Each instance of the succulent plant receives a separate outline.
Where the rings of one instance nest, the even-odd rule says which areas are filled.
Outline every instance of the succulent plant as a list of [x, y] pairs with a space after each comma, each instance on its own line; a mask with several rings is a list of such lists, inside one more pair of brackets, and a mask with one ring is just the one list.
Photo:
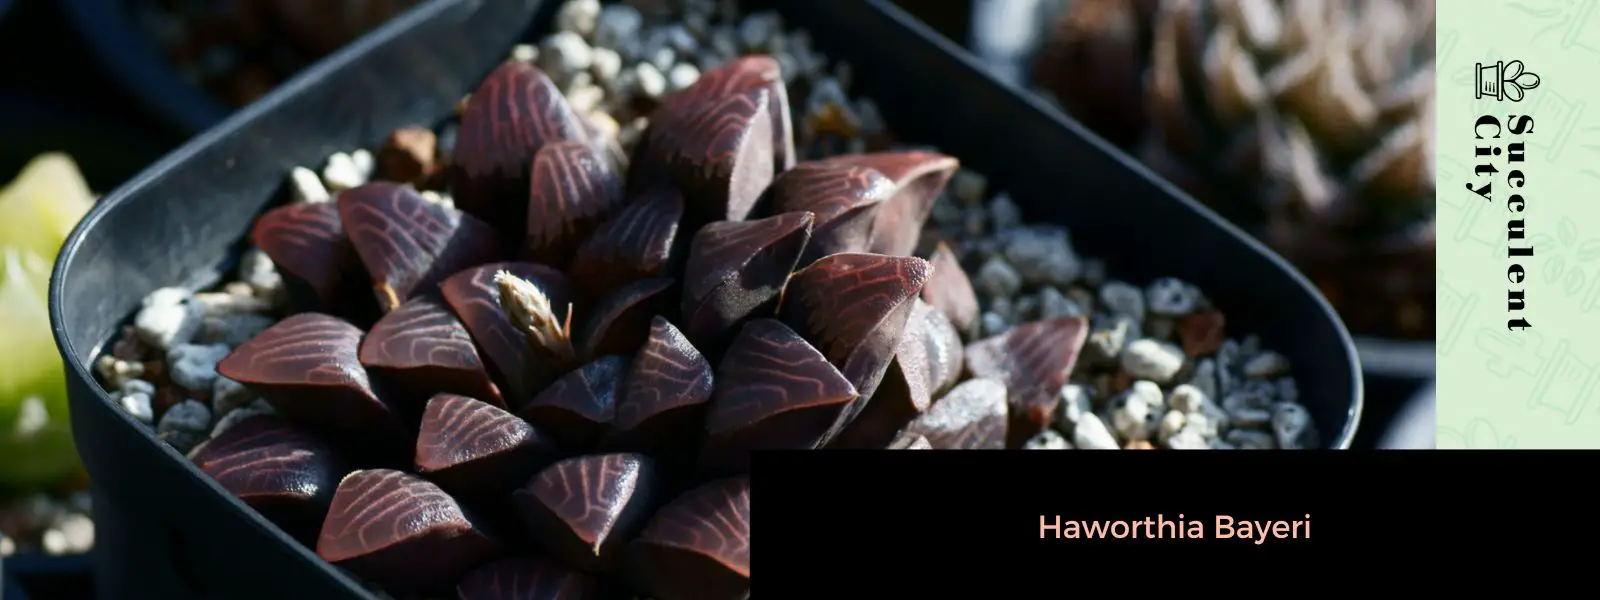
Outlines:
[[252, 230], [253, 241], [280, 267], [298, 311], [235, 348], [216, 369], [269, 401], [278, 415], [251, 417], [195, 449], [191, 458], [222, 485], [314, 547], [320, 556], [390, 590], [427, 593], [458, 584], [461, 595], [588, 590], [614, 583], [659, 600], [744, 597], [749, 583], [748, 471], [754, 450], [841, 448], [1014, 448], [1049, 424], [1088, 327], [1079, 316], [1044, 321], [965, 347], [975, 293], [946, 248], [927, 259], [913, 255], [935, 198], [959, 166], [956, 159], [928, 151], [897, 151], [797, 162], [778, 62], [752, 54], [705, 73], [695, 84], [664, 99], [623, 170], [541, 70], [516, 60], [496, 68], [470, 97], [448, 177], [457, 204], [433, 202], [408, 184], [375, 182], [341, 192], [332, 202], [301, 202], [268, 210]]
[[[1140, 154], [1147, 164], [1229, 217], [1246, 224], [1307, 272], [1355, 330], [1412, 338], [1433, 338], [1433, 163], [1434, 3], [1393, 0], [1245, 0], [1222, 2], [1191, 0], [1081, 0], [1070, 4], [1035, 63], [1035, 79], [1073, 115], [1112, 141]], [[1371, 289], [1386, 294], [1384, 301], [1370, 302]]]

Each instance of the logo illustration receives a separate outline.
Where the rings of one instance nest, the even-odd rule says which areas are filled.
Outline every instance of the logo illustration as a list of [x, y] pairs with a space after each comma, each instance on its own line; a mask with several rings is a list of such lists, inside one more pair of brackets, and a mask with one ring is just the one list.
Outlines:
[[1538, 87], [1541, 78], [1536, 74], [1525, 70], [1524, 64], [1519, 60], [1513, 60], [1509, 62], [1499, 61], [1491, 65], [1477, 63], [1476, 90], [1476, 98], [1482, 99], [1486, 97], [1501, 101], [1509, 100], [1515, 102], [1520, 102], [1527, 91]]

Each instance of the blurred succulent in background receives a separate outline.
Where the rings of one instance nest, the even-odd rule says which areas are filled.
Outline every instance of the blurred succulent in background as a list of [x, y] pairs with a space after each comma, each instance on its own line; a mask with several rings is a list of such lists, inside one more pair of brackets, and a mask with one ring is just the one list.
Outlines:
[[1355, 331], [1410, 338], [1433, 338], [1433, 197], [1434, 2], [1422, 0], [1074, 0], [1062, 14], [1034, 62], [1034, 80], [1072, 116], [1143, 159], [1152, 168], [1231, 219], [1252, 230], [1307, 273]]
[[72, 159], [62, 154], [46, 154], [32, 160], [10, 185], [0, 190], [0, 492], [27, 493], [58, 484], [81, 470], [71, 435], [63, 365], [55, 348], [48, 317], [48, 283], [53, 262], [66, 237], [95, 200]]

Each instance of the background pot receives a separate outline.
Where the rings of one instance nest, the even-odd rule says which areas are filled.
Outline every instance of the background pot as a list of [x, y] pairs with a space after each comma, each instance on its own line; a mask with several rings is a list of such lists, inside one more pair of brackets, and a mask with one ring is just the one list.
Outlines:
[[224, 119], [232, 109], [202, 89], [192, 85], [184, 79], [155, 42], [145, 35], [124, 3], [116, 0], [60, 0], [61, 9], [87, 49], [115, 81], [160, 120], [186, 134], [200, 133]]
[[[90, 360], [151, 289], [169, 285], [207, 286], [221, 278], [255, 216], [280, 198], [285, 173], [295, 165], [317, 163], [334, 150], [378, 143], [394, 127], [441, 118], [488, 70], [502, 62], [514, 42], [548, 30], [557, 2], [432, 0], [333, 55], [139, 174], [90, 212], [65, 246], [51, 285], [51, 319], [70, 375], [73, 422], [81, 452], [95, 480], [99, 589], [168, 599], [368, 597], [365, 591], [244, 505], [110, 402], [89, 369]], [[1221, 306], [1244, 307], [1270, 301], [1273, 311], [1237, 311], [1238, 331], [1254, 331], [1295, 362], [1303, 399], [1332, 447], [1349, 447], [1361, 412], [1362, 388], [1352, 342], [1340, 322], [1304, 278], [1258, 243], [1034, 98], [993, 80], [971, 56], [882, 0], [783, 0], [772, 2], [792, 25], [810, 29], [820, 50], [853, 63], [862, 94], [875, 100], [894, 129], [907, 139], [937, 145], [1007, 189], [1031, 219], [1076, 225], [1074, 239], [1086, 253], [1105, 257], [1112, 271], [1135, 282], [1166, 274], [1194, 282]], [[1140, 226], [1162, 232], [1166, 244], [1126, 244], [1125, 232]], [[1116, 196], [1117, 203], [1069, 200]], [[1078, 190], [1062, 201], [1062, 188]]]

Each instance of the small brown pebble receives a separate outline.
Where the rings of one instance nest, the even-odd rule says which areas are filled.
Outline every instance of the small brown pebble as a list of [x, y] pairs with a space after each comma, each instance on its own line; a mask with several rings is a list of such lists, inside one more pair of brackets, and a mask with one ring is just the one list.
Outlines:
[[145, 359], [148, 349], [138, 338], [134, 326], [123, 326], [119, 339], [113, 346], [111, 355], [120, 360], [131, 361], [141, 361]]
[[1124, 449], [1129, 450], [1154, 450], [1155, 448], [1149, 441], [1143, 440], [1133, 440], [1125, 445]]
[[155, 395], [152, 399], [152, 414], [158, 422], [160, 418], [170, 408], [184, 401], [183, 393], [175, 386], [168, 385], [159, 387]]
[[462, 97], [455, 105], [454, 110], [456, 117], [459, 118], [464, 115], [470, 102], [471, 96], [472, 95], [468, 94]]
[[1133, 376], [1125, 371], [1119, 370], [1110, 380], [1109, 390], [1112, 395], [1119, 394], [1128, 389], [1132, 384], [1134, 380]]
[[381, 171], [387, 179], [399, 182], [409, 182], [419, 184], [436, 171], [435, 157], [437, 146], [437, 135], [430, 129], [418, 126], [410, 126], [393, 131], [378, 153], [377, 158]]
[[1177, 328], [1184, 352], [1191, 357], [1198, 357], [1212, 354], [1218, 350], [1225, 338], [1225, 317], [1222, 312], [1214, 309], [1200, 312], [1178, 319]]

